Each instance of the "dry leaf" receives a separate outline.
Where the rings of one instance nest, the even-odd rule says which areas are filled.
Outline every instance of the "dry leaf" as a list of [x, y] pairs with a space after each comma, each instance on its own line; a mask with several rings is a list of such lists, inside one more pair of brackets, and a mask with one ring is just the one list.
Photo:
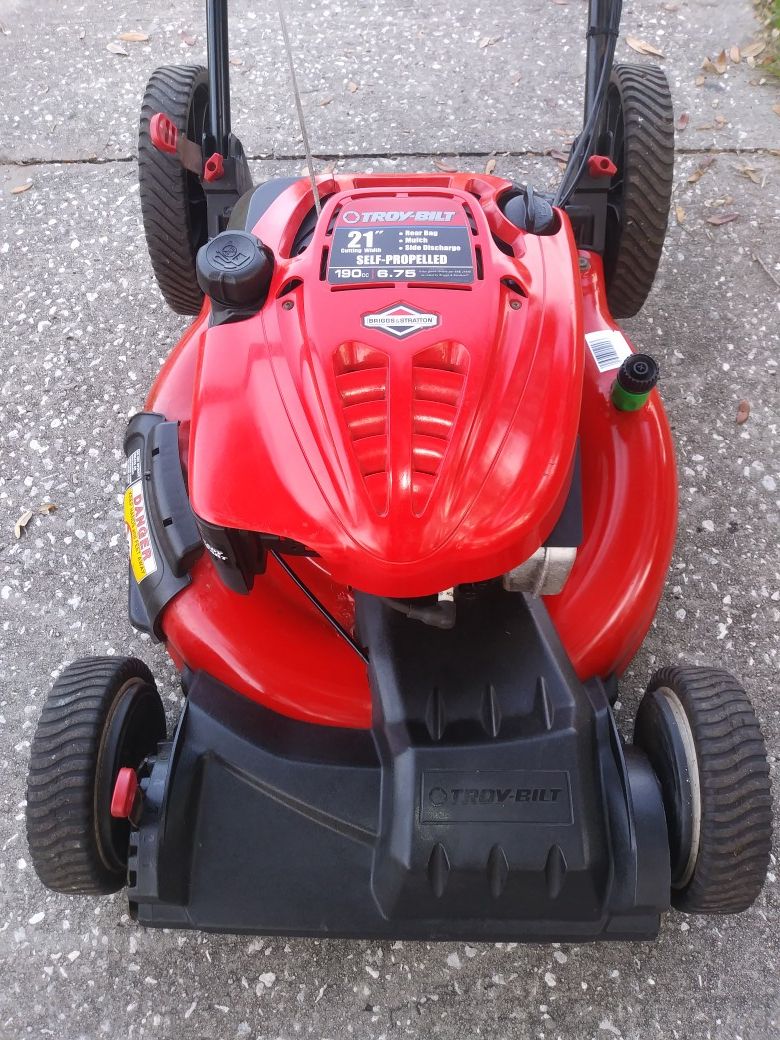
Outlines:
[[31, 188], [33, 184], [32, 180], [25, 183], [16, 186], [11, 189], [11, 194], [18, 195], [25, 192]]
[[678, 131], [684, 131], [688, 125], [690, 117], [688, 112], [682, 112], [678, 118], [676, 125]]
[[551, 149], [546, 153], [557, 161], [563, 163], [567, 163], [569, 158], [569, 153], [564, 152], [557, 149]]
[[333, 99], [334, 98], [330, 97], [325, 99], [320, 102], [320, 107], [325, 107], [332, 103]]
[[485, 49], [501, 41], [503, 37], [500, 36], [496, 37], [484, 37], [480, 39], [479, 44], [479, 49]]
[[180, 33], [180, 37], [185, 44], [190, 47], [194, 46], [197, 42], [197, 37], [187, 30], [182, 30]]
[[26, 510], [19, 518], [16, 523], [14, 528], [14, 532], [17, 539], [21, 539], [22, 532], [33, 516], [32, 510]]
[[147, 33], [136, 31], [130, 31], [119, 34], [118, 39], [127, 42], [135, 42], [133, 43], [147, 42], [150, 38]]
[[349, 92], [354, 94], [359, 89], [359, 85], [353, 81], [347, 82], [347, 89]]
[[716, 162], [715, 157], [711, 156], [703, 160], [689, 177], [687, 183], [690, 184], [696, 184], [703, 176], [707, 171]]
[[767, 44], [763, 41], [755, 41], [755, 42], [742, 49], [742, 56], [746, 58], [755, 58], [765, 50]]
[[714, 226], [723, 226], [739, 219], [739, 214], [735, 213], [725, 213], [727, 214], [714, 215], [706, 219], [708, 223]]
[[50, 502], [46, 502], [41, 504], [38, 508], [38, 512], [41, 514], [46, 515], [50, 514], [57, 510], [57, 504]]
[[107, 44], [106, 50], [118, 56], [129, 56], [129, 52], [119, 43], [113, 41]]
[[665, 58], [665, 54], [653, 45], [637, 38], [632, 36], [627, 36], [626, 42], [629, 47], [640, 54], [651, 55], [660, 58]]
[[699, 74], [696, 78], [694, 82], [697, 87], [703, 86], [706, 81], [706, 77]]
[[742, 55], [739, 46], [734, 45], [730, 49], [729, 54], [731, 61], [735, 64], [740, 64]]
[[485, 168], [485, 173], [489, 175], [493, 174], [495, 170], [497, 163], [497, 159], [494, 157], [492, 157], [487, 160]]
[[86, 36], [86, 31], [83, 29], [79, 31], [78, 35], [78, 39], [80, 40], [84, 40]]
[[755, 168], [748, 165], [738, 168], [738, 173], [750, 180], [755, 184], [760, 185], [762, 184], [762, 180]]
[[244, 63], [244, 59], [237, 57], [231, 57], [229, 60], [229, 64], [236, 67], [241, 67]]
[[776, 115], [780, 116], [780, 103], [776, 103], [778, 104], [773, 105], [773, 111]]
[[701, 67], [706, 71], [721, 75], [726, 72], [728, 65], [728, 57], [724, 49], [714, 60], [708, 56]]
[[678, 205], [675, 208], [676, 222], [680, 225], [684, 224], [686, 217], [686, 212], [682, 206]]
[[444, 172], [457, 172], [458, 167], [453, 165], [449, 162], [445, 160], [434, 160], [433, 165], [438, 169]]
[[751, 407], [749, 402], [743, 399], [739, 403], [735, 420], [736, 424], [742, 425], [746, 422], [750, 415]]

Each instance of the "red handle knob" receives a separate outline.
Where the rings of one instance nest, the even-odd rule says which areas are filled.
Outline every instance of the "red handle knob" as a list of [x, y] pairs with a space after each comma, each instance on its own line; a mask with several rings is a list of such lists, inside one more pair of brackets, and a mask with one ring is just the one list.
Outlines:
[[588, 171], [590, 176], [595, 178], [606, 177], [612, 178], [617, 172], [617, 166], [609, 157], [600, 155], [592, 155], [588, 160]]
[[150, 139], [156, 149], [169, 154], [176, 154], [178, 142], [178, 130], [170, 118], [163, 113], [157, 113], [151, 118], [149, 126]]

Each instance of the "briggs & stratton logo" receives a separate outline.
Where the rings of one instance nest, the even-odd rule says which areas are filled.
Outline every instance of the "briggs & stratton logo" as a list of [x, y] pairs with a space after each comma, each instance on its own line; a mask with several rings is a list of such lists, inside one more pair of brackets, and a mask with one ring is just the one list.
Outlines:
[[374, 313], [363, 315], [362, 320], [364, 327], [381, 331], [400, 339], [411, 335], [422, 330], [436, 327], [439, 323], [439, 315], [421, 311], [407, 304], [399, 303]]

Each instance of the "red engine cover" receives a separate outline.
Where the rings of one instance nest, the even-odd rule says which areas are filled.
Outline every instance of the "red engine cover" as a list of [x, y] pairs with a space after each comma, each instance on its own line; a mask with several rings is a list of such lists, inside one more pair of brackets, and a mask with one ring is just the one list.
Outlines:
[[[300, 542], [319, 553], [335, 581], [377, 594], [403, 597], [430, 594], [460, 583], [491, 578], [520, 563], [539, 547], [553, 526], [568, 489], [582, 396], [583, 336], [577, 255], [567, 220], [548, 238], [526, 235], [507, 223], [496, 202], [508, 185], [493, 178], [415, 178], [399, 187], [360, 177], [322, 187], [328, 197], [308, 248], [293, 257], [293, 238], [309, 203], [306, 184], [289, 189], [254, 230], [277, 257], [270, 298], [256, 318], [212, 329], [203, 337], [194, 392], [189, 460], [190, 494], [195, 513], [211, 524], [274, 534]], [[494, 232], [512, 248], [512, 257], [496, 244]]]

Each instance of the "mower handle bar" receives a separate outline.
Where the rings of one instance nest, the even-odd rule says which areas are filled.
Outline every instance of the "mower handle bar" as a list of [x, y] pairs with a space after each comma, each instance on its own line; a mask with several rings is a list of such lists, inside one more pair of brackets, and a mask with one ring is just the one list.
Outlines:
[[[227, 155], [231, 126], [229, 69], [228, 0], [207, 0], [207, 43], [209, 90], [209, 130], [212, 140], [207, 151], [218, 151], [223, 155]], [[607, 27], [616, 24], [615, 14], [622, 8], [622, 0], [589, 0], [584, 111], [585, 126], [600, 102], [598, 87], [602, 78], [603, 64], [609, 50], [610, 35], [614, 32]]]

